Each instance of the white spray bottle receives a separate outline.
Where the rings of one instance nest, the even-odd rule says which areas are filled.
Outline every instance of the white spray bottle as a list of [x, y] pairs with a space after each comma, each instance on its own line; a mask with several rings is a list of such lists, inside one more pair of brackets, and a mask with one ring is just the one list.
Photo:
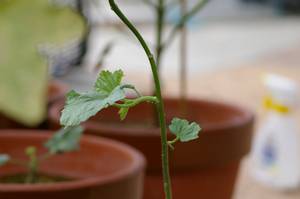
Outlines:
[[294, 112], [297, 100], [297, 93], [298, 89], [296, 83], [289, 79], [281, 76], [269, 74], [265, 77], [264, 82], [266, 86], [268, 94], [265, 100], [264, 105], [268, 113], [267, 117], [255, 137], [252, 155], [252, 164], [253, 174], [256, 180], [268, 186], [282, 190], [288, 190], [298, 188], [300, 184], [300, 161], [299, 140], [298, 136], [300, 132], [299, 131], [295, 117]]

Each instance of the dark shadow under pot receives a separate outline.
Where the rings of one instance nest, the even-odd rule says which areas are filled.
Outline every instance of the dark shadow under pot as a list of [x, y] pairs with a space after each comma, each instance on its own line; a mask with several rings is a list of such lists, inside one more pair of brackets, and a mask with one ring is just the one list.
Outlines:
[[[199, 139], [193, 141], [189, 143], [178, 143], [175, 147], [175, 151], [170, 152], [171, 171], [174, 199], [181, 199], [185, 198], [194, 199], [202, 198], [221, 199], [231, 199], [241, 159], [250, 151], [254, 119], [253, 114], [247, 110], [237, 106], [224, 103], [213, 102], [206, 100], [188, 100], [186, 119], [199, 123], [202, 128]], [[106, 109], [85, 123], [86, 133], [94, 135], [107, 137], [124, 142], [134, 147], [142, 152], [146, 157], [148, 163], [147, 174], [145, 181], [144, 199], [162, 199], [163, 195], [161, 171], [161, 150], [159, 130], [153, 123], [153, 118], [155, 109], [150, 105], [145, 103], [130, 109], [127, 118], [124, 122], [120, 122], [117, 114], [118, 110], [114, 108], [110, 108]], [[59, 124], [60, 112], [63, 108], [64, 100], [57, 101], [50, 109], [49, 114], [49, 123], [51, 128], [55, 129], [59, 128]], [[169, 123], [174, 116], [179, 116], [179, 102], [175, 99], [165, 99], [167, 123]]]
[[[143, 176], [145, 165], [145, 160], [141, 154], [129, 146], [106, 138], [99, 138], [91, 136], [83, 136], [80, 143], [80, 150], [73, 152], [54, 156], [41, 162], [39, 166], [39, 174], [53, 179], [58, 177], [69, 180], [61, 182], [30, 184], [12, 184], [4, 183], [1, 179], [18, 174], [26, 173], [23, 166], [18, 166], [10, 164], [0, 167], [0, 199], [85, 199], [142, 199]], [[0, 153], [5, 153], [16, 159], [21, 160], [26, 158], [24, 151], [26, 147], [31, 146], [37, 147], [39, 153], [44, 154], [47, 150], [43, 147], [43, 143], [50, 138], [52, 132], [39, 131], [35, 130], [1, 130], [0, 137]]]

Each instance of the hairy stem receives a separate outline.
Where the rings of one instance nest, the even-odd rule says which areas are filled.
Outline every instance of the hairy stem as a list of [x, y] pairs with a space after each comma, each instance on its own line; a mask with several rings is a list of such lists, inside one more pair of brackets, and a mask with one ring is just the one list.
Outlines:
[[[165, 14], [166, 10], [165, 5], [165, 0], [157, 0], [156, 15], [156, 41], [155, 48], [156, 64], [158, 72], [159, 77], [160, 76], [161, 66], [162, 57], [164, 52], [163, 43], [163, 35], [165, 27]], [[160, 125], [156, 122], [159, 121], [157, 114], [156, 113], [153, 117], [154, 119], [154, 123], [156, 126]], [[153, 91], [153, 94], [155, 94], [155, 91]]]
[[158, 103], [156, 104], [159, 117], [159, 121], [161, 130], [161, 134], [162, 156], [162, 163], [163, 175], [165, 198], [168, 199], [172, 199], [172, 195], [171, 182], [169, 171], [168, 148], [167, 134], [165, 117], [164, 106], [162, 97], [159, 77], [156, 63], [155, 62], [153, 55], [145, 41], [141, 35], [138, 31], [127, 18], [118, 7], [115, 3], [114, 0], [109, 0], [109, 1], [111, 8], [133, 33], [136, 37], [142, 46], [147, 56], [150, 63], [156, 90], [156, 96], [158, 100]]

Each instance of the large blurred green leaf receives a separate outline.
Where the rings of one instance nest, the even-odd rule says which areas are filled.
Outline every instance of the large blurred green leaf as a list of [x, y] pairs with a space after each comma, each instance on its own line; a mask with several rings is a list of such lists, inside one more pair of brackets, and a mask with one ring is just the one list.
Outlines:
[[40, 122], [45, 114], [46, 100], [47, 72], [46, 61], [37, 53], [37, 45], [45, 43], [50, 43], [59, 44], [70, 39], [78, 38], [82, 34], [84, 25], [80, 16], [68, 8], [58, 8], [50, 4], [48, 0], [1, 0], [0, 3], [0, 92], [0, 111], [13, 118], [28, 125], [34, 125]]

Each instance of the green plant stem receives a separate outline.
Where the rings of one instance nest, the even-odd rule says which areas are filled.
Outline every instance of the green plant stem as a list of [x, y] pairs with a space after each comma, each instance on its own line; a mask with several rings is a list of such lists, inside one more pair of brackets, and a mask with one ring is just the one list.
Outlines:
[[164, 28], [165, 9], [164, 0], [158, 0], [158, 4], [156, 8], [156, 18], [157, 16], [156, 23], [156, 61], [157, 69], [160, 70], [161, 61], [163, 48], [162, 43]]
[[141, 97], [142, 96], [139, 92], [133, 85], [126, 84], [120, 87], [123, 88], [131, 89], [136, 93], [138, 97]]
[[31, 151], [31, 153], [27, 153], [27, 154], [29, 157], [29, 161], [27, 165], [28, 171], [28, 173], [26, 177], [26, 183], [27, 183], [31, 184], [36, 182], [37, 178], [37, 174], [38, 168], [40, 161], [43, 161], [54, 155], [55, 154], [51, 154], [53, 153], [48, 152], [39, 157], [37, 156], [36, 149], [34, 148], [36, 150]]
[[161, 91], [160, 83], [157, 66], [154, 59], [153, 55], [145, 41], [141, 35], [138, 31], [127, 18], [118, 7], [115, 3], [114, 0], [109, 0], [109, 1], [111, 8], [128, 27], [133, 33], [139, 41], [143, 48], [147, 56], [150, 63], [156, 90], [156, 96], [158, 100], [158, 103], [156, 104], [159, 117], [159, 121], [161, 130], [161, 134], [162, 156], [162, 167], [164, 186], [165, 198], [168, 199], [172, 199], [172, 194], [171, 181], [169, 171], [168, 148], [167, 134], [165, 117], [164, 106]]
[[36, 148], [34, 147], [29, 147], [26, 149], [26, 153], [29, 157], [29, 161], [27, 166], [28, 170], [28, 173], [26, 177], [26, 183], [31, 184], [36, 182], [37, 174], [38, 164], [38, 160], [36, 152]]
[[[156, 15], [156, 43], [155, 45], [156, 67], [158, 71], [158, 75], [160, 76], [161, 66], [162, 57], [164, 53], [163, 42], [163, 37], [165, 22], [165, 0], [157, 0]], [[156, 123], [159, 121], [157, 114], [156, 113], [153, 117], [154, 121], [154, 125], [158, 126], [160, 124]], [[153, 91], [153, 94], [155, 94], [155, 91]]]
[[112, 105], [119, 108], [128, 108], [133, 107], [143, 102], [147, 102], [158, 103], [158, 101], [157, 97], [153, 96], [144, 96], [134, 99], [128, 99], [126, 103], [122, 104], [116, 103]]
[[181, 138], [177, 137], [176, 138], [170, 141], [168, 141], [168, 144], [171, 149], [174, 150], [174, 146], [173, 146], [178, 140], [179, 142], [179, 139]]

